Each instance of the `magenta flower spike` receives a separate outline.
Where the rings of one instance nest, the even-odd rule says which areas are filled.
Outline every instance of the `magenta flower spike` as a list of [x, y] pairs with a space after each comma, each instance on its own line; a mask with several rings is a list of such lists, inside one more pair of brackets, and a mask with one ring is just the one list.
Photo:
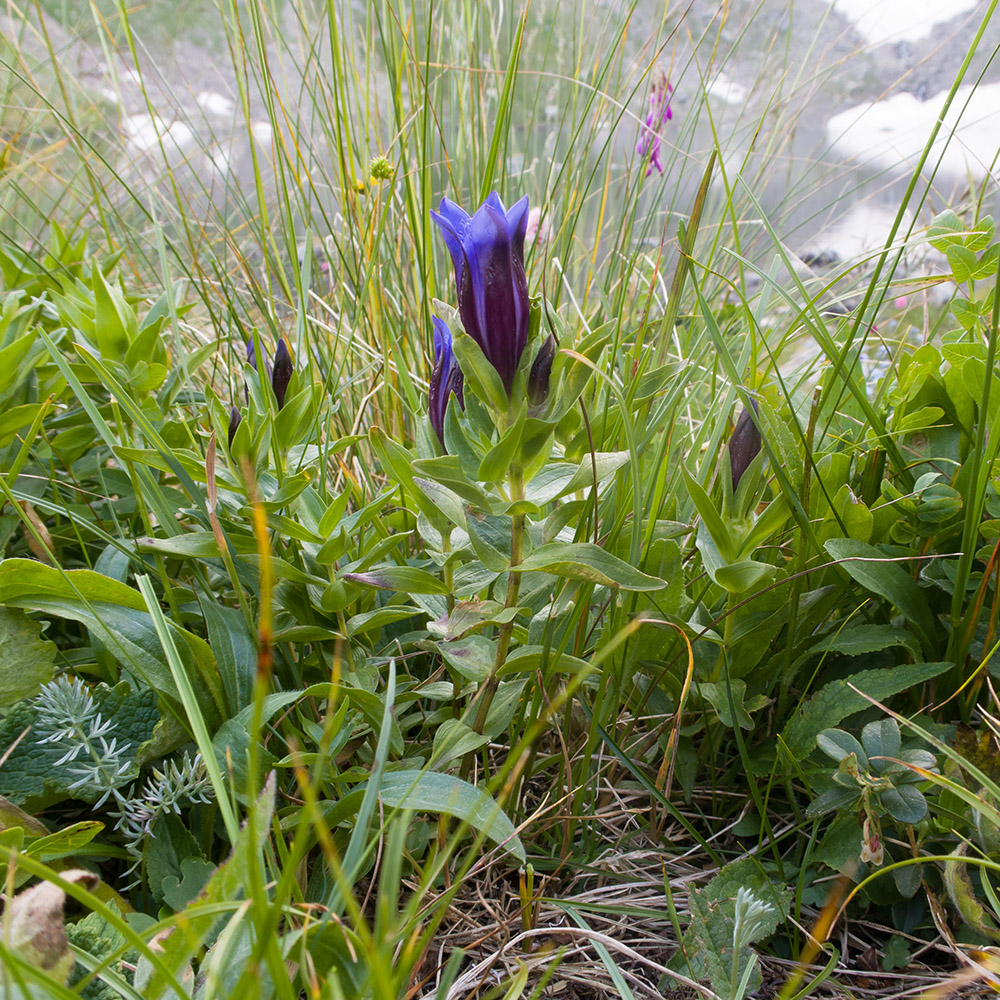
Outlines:
[[655, 168], [659, 173], [663, 174], [663, 166], [660, 157], [661, 140], [660, 131], [663, 124], [672, 118], [672, 110], [670, 102], [673, 89], [664, 76], [654, 88], [649, 99], [649, 111], [640, 130], [640, 136], [635, 150], [644, 160], [648, 155], [647, 178]]

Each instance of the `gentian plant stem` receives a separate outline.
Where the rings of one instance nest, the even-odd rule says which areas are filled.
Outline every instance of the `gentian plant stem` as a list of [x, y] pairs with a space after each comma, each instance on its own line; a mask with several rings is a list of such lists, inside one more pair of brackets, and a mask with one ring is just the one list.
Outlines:
[[[475, 732], [482, 734], [485, 728], [489, 711], [498, 686], [498, 672], [505, 662], [513, 630], [513, 621], [502, 624], [499, 629], [496, 654], [494, 665], [480, 694], [479, 704], [473, 728]], [[510, 565], [512, 570], [522, 561], [525, 529], [525, 514], [516, 512], [512, 517], [511, 538], [511, 556]], [[509, 572], [507, 593], [505, 608], [510, 609], [517, 605], [521, 574], [517, 572]], [[513, 502], [524, 498], [523, 474], [521, 469], [513, 468], [510, 474], [510, 497]]]

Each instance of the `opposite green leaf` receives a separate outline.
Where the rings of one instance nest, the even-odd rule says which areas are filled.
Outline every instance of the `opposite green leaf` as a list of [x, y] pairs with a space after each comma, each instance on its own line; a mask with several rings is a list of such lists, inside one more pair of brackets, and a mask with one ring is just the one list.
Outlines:
[[510, 569], [515, 572], [539, 571], [566, 578], [585, 581], [632, 591], [653, 591], [666, 587], [665, 581], [642, 573], [623, 560], [592, 543], [575, 543], [551, 542], [536, 549], [519, 565]]

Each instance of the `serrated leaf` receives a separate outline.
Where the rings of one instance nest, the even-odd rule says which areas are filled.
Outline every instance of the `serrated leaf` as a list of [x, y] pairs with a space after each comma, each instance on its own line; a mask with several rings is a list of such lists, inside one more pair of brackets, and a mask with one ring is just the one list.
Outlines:
[[870, 707], [870, 701], [852, 688], [880, 701], [900, 692], [919, 685], [945, 672], [954, 666], [948, 662], [933, 662], [864, 671], [831, 682], [798, 707], [782, 733], [782, 741], [793, 756], [803, 758], [812, 752], [818, 734], [832, 725], [836, 725], [851, 715]]

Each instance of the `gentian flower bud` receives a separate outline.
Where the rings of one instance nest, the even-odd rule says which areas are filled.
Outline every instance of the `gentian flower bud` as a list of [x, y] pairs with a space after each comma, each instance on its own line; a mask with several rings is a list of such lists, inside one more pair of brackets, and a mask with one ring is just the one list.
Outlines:
[[[257, 335], [255, 332], [247, 343], [246, 352], [248, 361], [252, 368], [257, 372], [257, 360], [256, 349]], [[265, 366], [268, 378], [271, 378], [271, 367], [267, 360], [266, 352], [264, 354], [265, 362]]]
[[431, 212], [431, 217], [438, 225], [453, 261], [459, 302], [459, 311], [465, 331], [473, 338], [497, 372], [509, 396], [512, 390], [514, 377], [527, 341], [530, 305], [524, 263], [524, 245], [528, 214], [528, 200], [526, 196], [507, 211], [497, 193], [492, 192], [471, 218], [461, 207], [445, 198], [437, 212]]
[[460, 406], [464, 409], [464, 378], [453, 350], [451, 333], [446, 323], [436, 316], [433, 317], [435, 362], [430, 381], [429, 394], [429, 420], [440, 442], [444, 446], [444, 422], [450, 396], [454, 394]]
[[285, 339], [281, 337], [276, 350], [271, 381], [279, 410], [283, 407], [288, 386], [294, 371], [294, 366]]
[[[744, 407], [738, 419], [728, 444], [733, 493], [737, 490], [740, 480], [753, 460], [761, 450], [762, 444], [761, 434], [748, 409]], [[755, 415], [758, 411], [757, 400], [751, 400]]]
[[[247, 361], [256, 373], [257, 370], [257, 358], [256, 349], [257, 335], [255, 332], [247, 343], [246, 350]], [[265, 367], [268, 379], [270, 379], [272, 375], [271, 365], [267, 360], [266, 354], [264, 354], [265, 363]], [[245, 381], [245, 399], [249, 403], [249, 389]]]
[[240, 412], [236, 406], [231, 407], [231, 413], [228, 431], [228, 445], [231, 452], [235, 435], [241, 422], [242, 418]]
[[556, 352], [556, 344], [554, 336], [550, 334], [543, 343], [538, 352], [531, 367], [528, 379], [527, 392], [529, 403], [533, 406], [542, 406], [548, 397], [551, 371]]

